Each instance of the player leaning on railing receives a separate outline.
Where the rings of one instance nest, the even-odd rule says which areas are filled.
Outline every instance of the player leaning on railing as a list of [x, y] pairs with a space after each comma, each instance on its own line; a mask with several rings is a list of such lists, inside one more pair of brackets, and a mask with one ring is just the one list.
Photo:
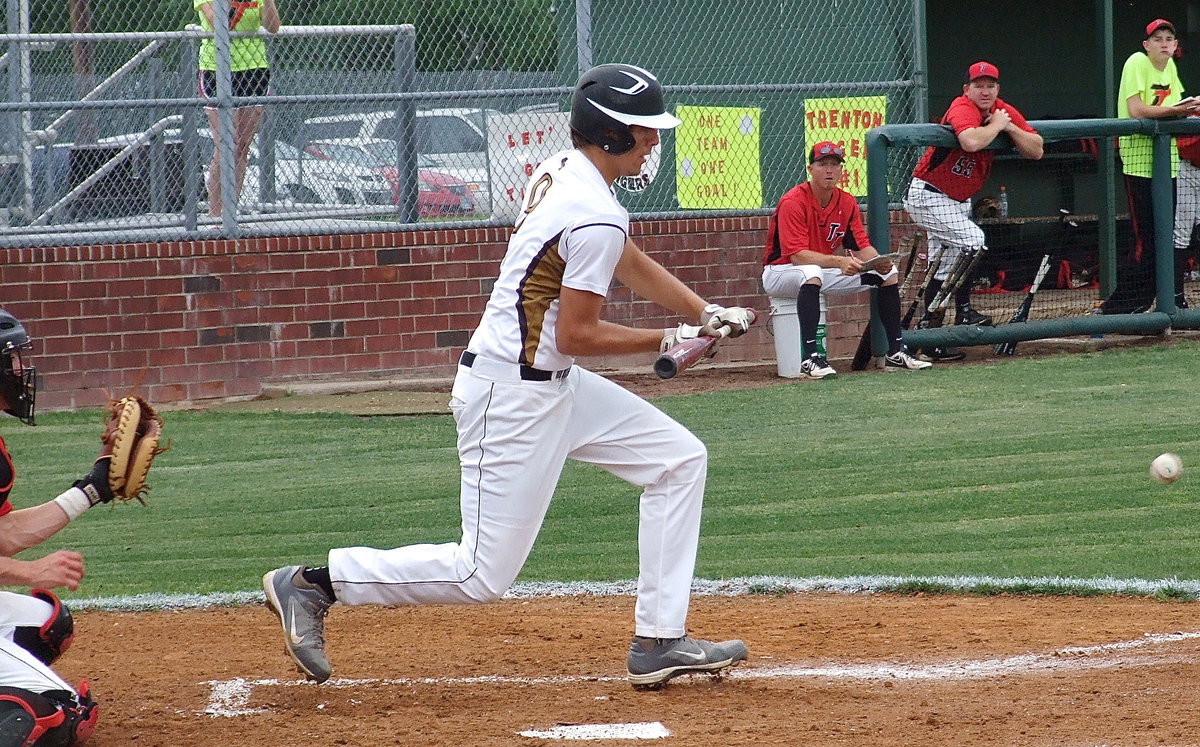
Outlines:
[[[952, 128], [958, 143], [957, 147], [929, 147], [917, 165], [904, 200], [904, 207], [915, 222], [928, 233], [929, 261], [938, 263], [938, 270], [931, 275], [923, 294], [926, 310], [920, 326], [940, 326], [945, 304], [954, 298], [957, 324], [991, 325], [992, 319], [971, 308], [972, 270], [986, 250], [984, 231], [971, 220], [971, 199], [982, 187], [989, 176], [995, 151], [987, 148], [1002, 133], [1008, 136], [1022, 157], [1038, 160], [1043, 156], [1043, 140], [1015, 107], [999, 98], [999, 70], [995, 65], [981, 61], [969, 66], [962, 95], [952, 102], [940, 123]], [[934, 347], [920, 352], [927, 360], [957, 360], [966, 354], [955, 348]]]

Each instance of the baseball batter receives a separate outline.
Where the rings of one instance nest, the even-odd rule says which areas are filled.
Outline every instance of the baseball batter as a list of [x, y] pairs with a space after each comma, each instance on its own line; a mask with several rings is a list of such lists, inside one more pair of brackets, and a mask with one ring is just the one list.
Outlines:
[[[21, 745], [77, 745], [86, 742], [96, 726], [98, 711], [86, 680], [73, 689], [49, 667], [71, 644], [74, 634], [71, 614], [50, 589], [58, 587], [77, 588], [85, 573], [82, 555], [63, 549], [34, 560], [17, 560], [13, 556], [50, 538], [94, 504], [112, 500], [107, 477], [109, 458], [98, 459], [90, 473], [58, 497], [39, 505], [15, 510], [8, 497], [15, 481], [15, 469], [4, 442], [0, 438], [0, 585], [34, 587], [29, 595], [0, 591], [0, 747], [17, 747]], [[33, 426], [36, 395], [36, 371], [24, 357], [33, 345], [22, 324], [8, 313], [0, 309], [0, 409]]]
[[879, 314], [887, 334], [889, 348], [884, 364], [887, 370], [917, 370], [930, 367], [930, 363], [918, 360], [908, 354], [903, 344], [897, 271], [889, 262], [886, 271], [863, 271], [863, 262], [879, 256], [869, 239], [858, 204], [852, 195], [837, 186], [843, 176], [844, 148], [826, 140], [813, 146], [809, 155], [809, 180], [791, 189], [781, 198], [769, 223], [762, 278], [763, 289], [770, 296], [796, 298], [801, 336], [801, 374], [810, 378], [823, 378], [837, 373], [817, 350], [817, 331], [820, 315], [820, 294], [846, 294], [863, 292], [874, 286], [878, 287]]
[[[656, 687], [680, 673], [719, 670], [748, 657], [741, 640], [713, 643], [687, 637], [686, 623], [707, 469], [707, 449], [694, 435], [643, 399], [574, 363], [577, 356], [651, 352], [727, 325], [735, 337], [750, 328], [750, 310], [707, 303], [639, 249], [629, 238], [629, 215], [613, 196], [612, 183], [621, 176], [638, 176], [659, 139], [658, 129], [675, 127], [680, 121], [665, 111], [662, 86], [652, 73], [632, 65], [608, 64], [586, 71], [575, 88], [571, 109], [572, 149], [547, 158], [530, 178], [523, 209], [481, 321], [461, 358], [451, 397], [460, 460], [462, 534], [460, 542], [383, 550], [359, 547], [331, 550], [326, 567], [289, 566], [268, 572], [262, 580], [269, 607], [280, 617], [288, 653], [307, 676], [322, 682], [332, 673], [324, 649], [324, 616], [335, 600], [348, 604], [480, 603], [500, 598], [519, 573], [537, 535], [567, 458], [591, 463], [643, 489], [639, 514], [639, 574], [634, 639], [627, 656], [628, 675], [636, 687]], [[599, 319], [613, 277], [643, 297], [699, 322], [665, 330], [638, 329]]]
[[[969, 66], [962, 95], [954, 100], [940, 122], [952, 127], [959, 147], [929, 147], [919, 161], [903, 202], [911, 218], [928, 233], [930, 263], [941, 257], [937, 272], [930, 279], [923, 295], [927, 306], [924, 323], [928, 325], [930, 315], [928, 305], [936, 298], [958, 261], [967, 262], [978, 253], [986, 251], [984, 231], [971, 220], [971, 199], [982, 187], [990, 174], [994, 152], [987, 147], [1002, 133], [1007, 134], [1020, 154], [1026, 158], [1037, 160], [1043, 156], [1043, 140], [1015, 107], [999, 98], [999, 69], [983, 60]], [[964, 275], [955, 292], [956, 324], [990, 325], [993, 319], [974, 310], [970, 304], [972, 278]], [[952, 348], [936, 348], [923, 351], [925, 357], [934, 360], [961, 359], [965, 354]]]

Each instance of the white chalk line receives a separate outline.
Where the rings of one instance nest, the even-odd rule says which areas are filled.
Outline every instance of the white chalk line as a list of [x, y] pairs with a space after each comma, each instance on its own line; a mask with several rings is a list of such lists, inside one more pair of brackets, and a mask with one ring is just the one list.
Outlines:
[[[1012, 675], [1044, 674], [1049, 672], [1108, 668], [1120, 666], [1145, 666], [1176, 662], [1195, 662], [1195, 655], [1129, 654], [1136, 650], [1200, 638], [1200, 631], [1146, 635], [1137, 639], [1089, 646], [1064, 648], [1050, 653], [1021, 655], [981, 660], [962, 660], [929, 664], [912, 664], [893, 662], [851, 664], [791, 665], [761, 667], [747, 666], [730, 670], [725, 676], [738, 680], [787, 679], [938, 680], [986, 679]], [[331, 679], [321, 685], [306, 680], [248, 679], [240, 678], [202, 682], [210, 686], [209, 704], [201, 714], [216, 717], [235, 717], [267, 712], [266, 708], [251, 707], [249, 703], [255, 687], [318, 687], [339, 689], [429, 685], [448, 686], [564, 685], [590, 682], [603, 683], [627, 681], [625, 677], [567, 675], [539, 677], [485, 675], [459, 678], [401, 678]]]
[[[692, 594], [702, 596], [723, 596], [815, 592], [868, 594], [910, 589], [915, 585], [960, 592], [1003, 593], [1080, 594], [1091, 593], [1148, 596], [1165, 593], [1179, 599], [1200, 600], [1200, 579], [1145, 579], [1049, 577], [937, 576], [902, 576], [864, 575], [844, 577], [809, 577], [757, 576], [726, 579], [693, 579]], [[177, 594], [153, 593], [125, 596], [67, 600], [72, 610], [135, 611], [153, 611], [167, 609], [202, 609], [262, 603], [262, 590], [201, 594]], [[635, 579], [610, 582], [523, 582], [512, 586], [504, 596], [510, 599], [521, 599], [568, 596], [634, 596], [637, 585]]]

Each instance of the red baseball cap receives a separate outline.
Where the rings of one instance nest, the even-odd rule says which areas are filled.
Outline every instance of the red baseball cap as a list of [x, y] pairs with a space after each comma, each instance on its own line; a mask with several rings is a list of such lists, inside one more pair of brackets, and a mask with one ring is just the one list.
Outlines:
[[994, 79], [998, 81], [1000, 76], [998, 68], [990, 63], [982, 61], [973, 64], [968, 68], [967, 79], [968, 83], [978, 78], [987, 77]]
[[842, 147], [830, 141], [823, 141], [814, 145], [810, 151], [809, 164], [815, 163], [818, 160], [828, 157], [836, 157], [841, 163], [845, 163], [845, 153]]
[[1161, 28], [1168, 28], [1173, 35], [1177, 35], [1175, 27], [1170, 21], [1160, 18], [1154, 20], [1147, 25], [1145, 31], [1145, 35], [1147, 39], [1152, 36], [1155, 32]]

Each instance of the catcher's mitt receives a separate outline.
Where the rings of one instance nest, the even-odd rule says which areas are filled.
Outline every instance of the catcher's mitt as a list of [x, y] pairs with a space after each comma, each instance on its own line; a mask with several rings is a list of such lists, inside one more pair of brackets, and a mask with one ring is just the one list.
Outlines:
[[109, 403], [107, 424], [101, 439], [104, 444], [98, 462], [110, 456], [107, 473], [108, 486], [114, 498], [124, 501], [136, 499], [143, 503], [142, 494], [151, 489], [146, 480], [154, 458], [169, 448], [169, 444], [160, 446], [164, 421], [151, 404], [139, 396], [131, 395]]

